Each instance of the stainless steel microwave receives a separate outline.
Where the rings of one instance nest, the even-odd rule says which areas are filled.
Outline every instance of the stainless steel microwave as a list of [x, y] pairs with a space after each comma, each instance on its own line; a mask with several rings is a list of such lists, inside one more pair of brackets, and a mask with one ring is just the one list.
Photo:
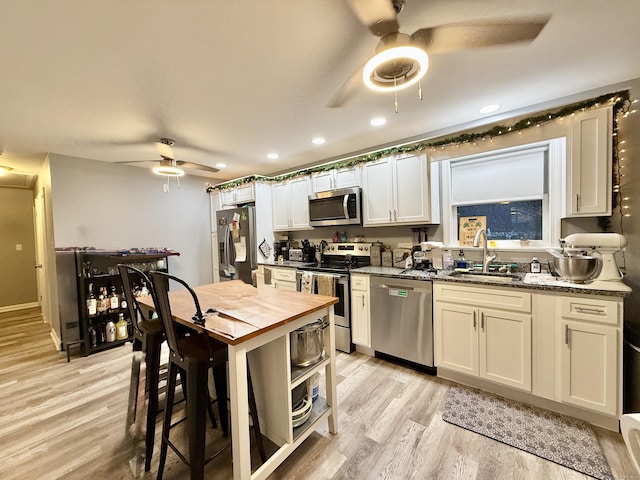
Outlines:
[[359, 187], [343, 189], [314, 193], [316, 194], [309, 195], [309, 217], [311, 226], [327, 226], [357, 224], [361, 224], [361, 191]]

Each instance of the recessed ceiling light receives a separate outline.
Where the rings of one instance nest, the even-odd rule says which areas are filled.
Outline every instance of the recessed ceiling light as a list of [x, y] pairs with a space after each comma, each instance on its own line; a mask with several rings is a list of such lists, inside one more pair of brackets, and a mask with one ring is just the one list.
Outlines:
[[385, 125], [387, 121], [386, 118], [382, 117], [377, 117], [372, 119], [371, 118], [370, 125], [373, 126], [380, 126]]
[[220, 162], [218, 164], [217, 162], [215, 166], [218, 168], [226, 168], [228, 164]]
[[279, 158], [279, 155], [276, 153], [268, 153], [267, 156], [267, 158], [271, 160], [275, 160]]
[[483, 113], [483, 114], [487, 113], [491, 113], [498, 110], [501, 106], [498, 104], [488, 104], [490, 105], [486, 105], [479, 109], [479, 113]]
[[316, 145], [320, 145], [325, 143], [326, 141], [326, 139], [321, 137], [317, 137], [312, 139], [312, 143]]

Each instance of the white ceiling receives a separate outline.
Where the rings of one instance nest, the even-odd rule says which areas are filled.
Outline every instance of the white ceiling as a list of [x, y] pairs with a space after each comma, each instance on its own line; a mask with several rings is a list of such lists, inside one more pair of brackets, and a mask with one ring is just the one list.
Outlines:
[[[153, 142], [164, 136], [176, 139], [175, 158], [210, 165], [223, 161], [229, 165], [213, 177], [227, 180], [254, 173], [266, 175], [419, 136], [459, 128], [483, 121], [477, 109], [488, 103], [502, 104], [498, 115], [640, 77], [640, 4], [639, 0], [409, 0], [399, 16], [400, 32], [411, 33], [419, 28], [460, 21], [551, 14], [551, 20], [537, 39], [530, 44], [434, 55], [422, 84], [424, 100], [417, 100], [417, 90], [410, 88], [399, 93], [399, 113], [393, 113], [393, 95], [367, 91], [364, 86], [342, 109], [325, 107], [343, 82], [373, 53], [378, 39], [357, 21], [345, 0], [135, 0], [88, 1], [84, 0], [0, 0], [0, 150], [4, 151], [0, 164], [35, 173], [47, 152], [111, 162], [159, 159]], [[387, 116], [387, 126], [370, 128], [371, 117]], [[311, 145], [311, 138], [319, 135], [327, 138], [325, 146]], [[267, 152], [279, 152], [279, 160], [267, 160]]]

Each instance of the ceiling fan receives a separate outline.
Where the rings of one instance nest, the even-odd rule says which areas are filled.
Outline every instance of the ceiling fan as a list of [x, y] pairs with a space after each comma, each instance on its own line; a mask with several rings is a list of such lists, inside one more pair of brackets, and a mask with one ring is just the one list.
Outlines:
[[327, 107], [340, 107], [358, 90], [361, 80], [369, 88], [376, 91], [398, 91], [419, 82], [428, 69], [429, 55], [508, 44], [529, 42], [536, 38], [549, 20], [550, 16], [518, 18], [508, 20], [500, 19], [472, 22], [455, 23], [419, 29], [410, 35], [400, 32], [397, 16], [404, 7], [406, 0], [349, 0], [350, 7], [355, 15], [372, 33], [380, 38], [375, 54], [348, 79], [330, 101]]
[[214, 173], [220, 170], [217, 168], [192, 162], [175, 159], [173, 148], [175, 141], [169, 138], [162, 138], [157, 142], [153, 142], [161, 158], [162, 159], [156, 160], [126, 161], [116, 163], [130, 164], [131, 163], [142, 163], [157, 162], [156, 166], [152, 168], [153, 172], [159, 175], [171, 176], [176, 177], [183, 176], [185, 173], [184, 169], [196, 169], [202, 171]]

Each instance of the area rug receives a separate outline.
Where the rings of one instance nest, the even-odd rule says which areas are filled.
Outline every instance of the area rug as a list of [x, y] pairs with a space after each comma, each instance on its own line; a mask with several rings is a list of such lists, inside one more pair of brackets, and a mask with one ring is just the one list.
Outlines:
[[595, 433], [589, 424], [583, 421], [560, 415], [541, 409], [522, 404], [499, 396], [478, 390], [456, 385], [450, 388], [443, 413], [443, 420], [543, 458], [598, 479], [607, 480], [614, 479]]

